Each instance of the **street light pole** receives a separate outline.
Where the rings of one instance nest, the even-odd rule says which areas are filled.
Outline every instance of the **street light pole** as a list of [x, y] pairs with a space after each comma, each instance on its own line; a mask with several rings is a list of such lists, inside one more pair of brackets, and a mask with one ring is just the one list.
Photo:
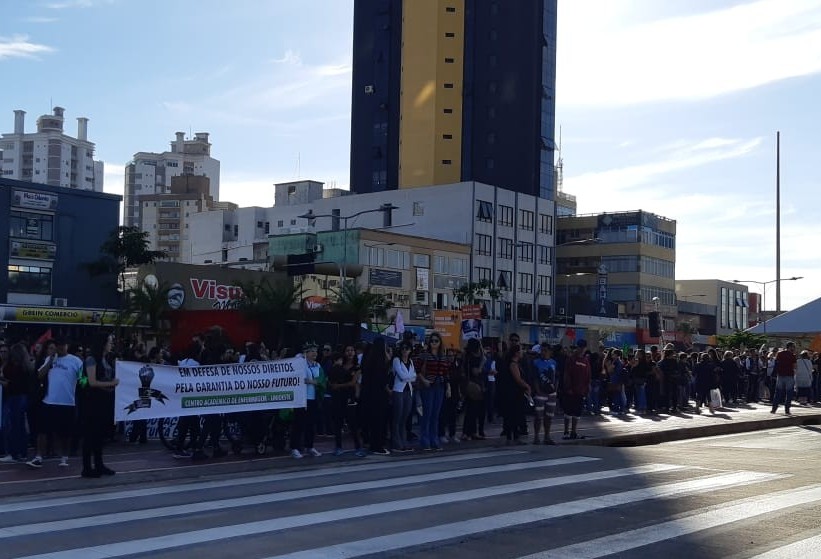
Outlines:
[[347, 240], [348, 224], [349, 220], [368, 213], [383, 212], [393, 211], [400, 208], [390, 203], [385, 203], [378, 208], [363, 210], [347, 216], [341, 216], [330, 214], [314, 214], [312, 209], [298, 217], [312, 221], [318, 218], [335, 218], [343, 220], [343, 260], [341, 269], [343, 275], [340, 279], [341, 283], [340, 287], [342, 288], [347, 279]]
[[[758, 285], [762, 287], [762, 307], [760, 313], [764, 315], [764, 319], [760, 321], [763, 327], [763, 333], [766, 337], [767, 329], [766, 300], [766, 287], [771, 284], [775, 283], [780, 290], [780, 283], [783, 281], [796, 281], [804, 278], [801, 276], [792, 276], [794, 277], [781, 279], [780, 276], [773, 280], [765, 281], [764, 282], [755, 280], [732, 280], [732, 283], [750, 283]], [[779, 311], [780, 307], [776, 310]]]

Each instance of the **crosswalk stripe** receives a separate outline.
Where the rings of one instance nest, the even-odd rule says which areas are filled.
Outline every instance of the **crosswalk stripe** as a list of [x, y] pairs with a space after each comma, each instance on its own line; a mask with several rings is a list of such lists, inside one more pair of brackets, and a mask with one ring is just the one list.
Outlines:
[[[0, 528], [0, 540], [25, 535], [31, 535], [98, 525], [100, 523], [111, 524], [136, 520], [153, 519], [170, 516], [196, 513], [315, 497], [417, 484], [438, 481], [451, 480], [480, 475], [506, 473], [533, 469], [557, 467], [599, 461], [595, 458], [585, 457], [569, 457], [565, 458], [507, 464], [407, 476], [317, 487], [227, 499], [215, 500], [115, 513], [108, 513], [97, 516], [83, 517], [38, 523], [27, 522], [19, 525]], [[660, 465], [648, 467], [647, 472], [681, 469], [681, 466]]]
[[794, 558], [795, 557], [811, 557], [821, 549], [821, 535], [819, 535], [794, 542], [794, 543], [782, 546], [767, 552], [750, 558], [751, 559], [782, 559], [786, 557]]
[[686, 494], [701, 492], [707, 490], [755, 483], [777, 478], [779, 475], [753, 472], [737, 472], [666, 484], [618, 493], [599, 496], [542, 507], [507, 513], [398, 533], [271, 557], [267, 559], [341, 559], [391, 551], [421, 545], [435, 543], [519, 525], [574, 515], [649, 500], [677, 497]]
[[[216, 527], [188, 532], [35, 555], [20, 559], [63, 559], [76, 557], [99, 558], [120, 557], [131, 554], [170, 549], [243, 536], [248, 536], [332, 522], [479, 499], [570, 484], [586, 483], [596, 480], [684, 469], [678, 465], [651, 464], [642, 466], [529, 481], [512, 484], [407, 499], [298, 515], [241, 524]], [[642, 499], [655, 498], [665, 487], [678, 493], [752, 481], [770, 477], [770, 474], [758, 474], [751, 471], [713, 476], [644, 490]], [[554, 506], [563, 511], [568, 511], [566, 503]], [[486, 530], [487, 525], [477, 529]], [[608, 504], [612, 496], [608, 494]]]
[[[85, 494], [36, 500], [27, 499], [17, 502], [0, 505], [0, 513], [15, 512], [99, 502], [190, 492], [198, 492], [213, 489], [304, 479], [328, 476], [328, 470], [324, 468], [319, 469], [240, 478], [229, 475], [229, 479], [174, 485], [161, 485], [149, 488], [93, 494]], [[524, 451], [496, 451], [481, 453], [460, 455], [440, 456], [436, 458], [401, 460], [393, 462], [377, 463], [370, 461], [362, 464], [333, 468], [334, 475], [366, 471], [375, 472], [406, 468], [410, 465], [433, 465], [487, 458], [518, 456], [528, 453]]]
[[[770, 513], [791, 507], [818, 501], [821, 497], [821, 484], [758, 497], [743, 499], [711, 507], [706, 507], [692, 512], [685, 517], [646, 527], [616, 534], [526, 556], [520, 559], [593, 559], [635, 549], [647, 545]], [[776, 557], [794, 557], [795, 555], [780, 554]]]

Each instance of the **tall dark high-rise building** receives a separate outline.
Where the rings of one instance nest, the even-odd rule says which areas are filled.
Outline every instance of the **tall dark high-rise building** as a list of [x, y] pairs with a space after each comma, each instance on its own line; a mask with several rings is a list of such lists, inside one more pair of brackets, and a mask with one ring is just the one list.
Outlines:
[[554, 151], [557, 0], [355, 0], [354, 29], [351, 156], [351, 191], [362, 193], [468, 181], [476, 181], [548, 199], [554, 199]]

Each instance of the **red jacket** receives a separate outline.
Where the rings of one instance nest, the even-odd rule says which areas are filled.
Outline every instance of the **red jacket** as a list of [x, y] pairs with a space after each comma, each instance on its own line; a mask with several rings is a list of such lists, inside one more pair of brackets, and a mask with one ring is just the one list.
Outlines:
[[565, 395], [584, 396], [588, 395], [591, 379], [591, 366], [588, 357], [584, 355], [578, 355], [572, 354], [565, 361], [563, 384]]

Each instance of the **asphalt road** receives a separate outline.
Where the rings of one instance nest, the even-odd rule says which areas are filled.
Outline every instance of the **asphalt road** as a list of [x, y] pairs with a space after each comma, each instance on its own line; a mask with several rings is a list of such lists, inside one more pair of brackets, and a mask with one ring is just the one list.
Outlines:
[[767, 559], [781, 557], [821, 558], [821, 469], [821, 427], [806, 426], [633, 448], [571, 447], [525, 447], [489, 449], [460, 454], [428, 454], [407, 458], [372, 457], [313, 469], [308, 458], [278, 473], [239, 473], [187, 482], [148, 483], [5, 499], [0, 503], [0, 557], [76, 558], [129, 557], [220, 559], [230, 557], [255, 558], [434, 557], [514, 559], [606, 557]]

